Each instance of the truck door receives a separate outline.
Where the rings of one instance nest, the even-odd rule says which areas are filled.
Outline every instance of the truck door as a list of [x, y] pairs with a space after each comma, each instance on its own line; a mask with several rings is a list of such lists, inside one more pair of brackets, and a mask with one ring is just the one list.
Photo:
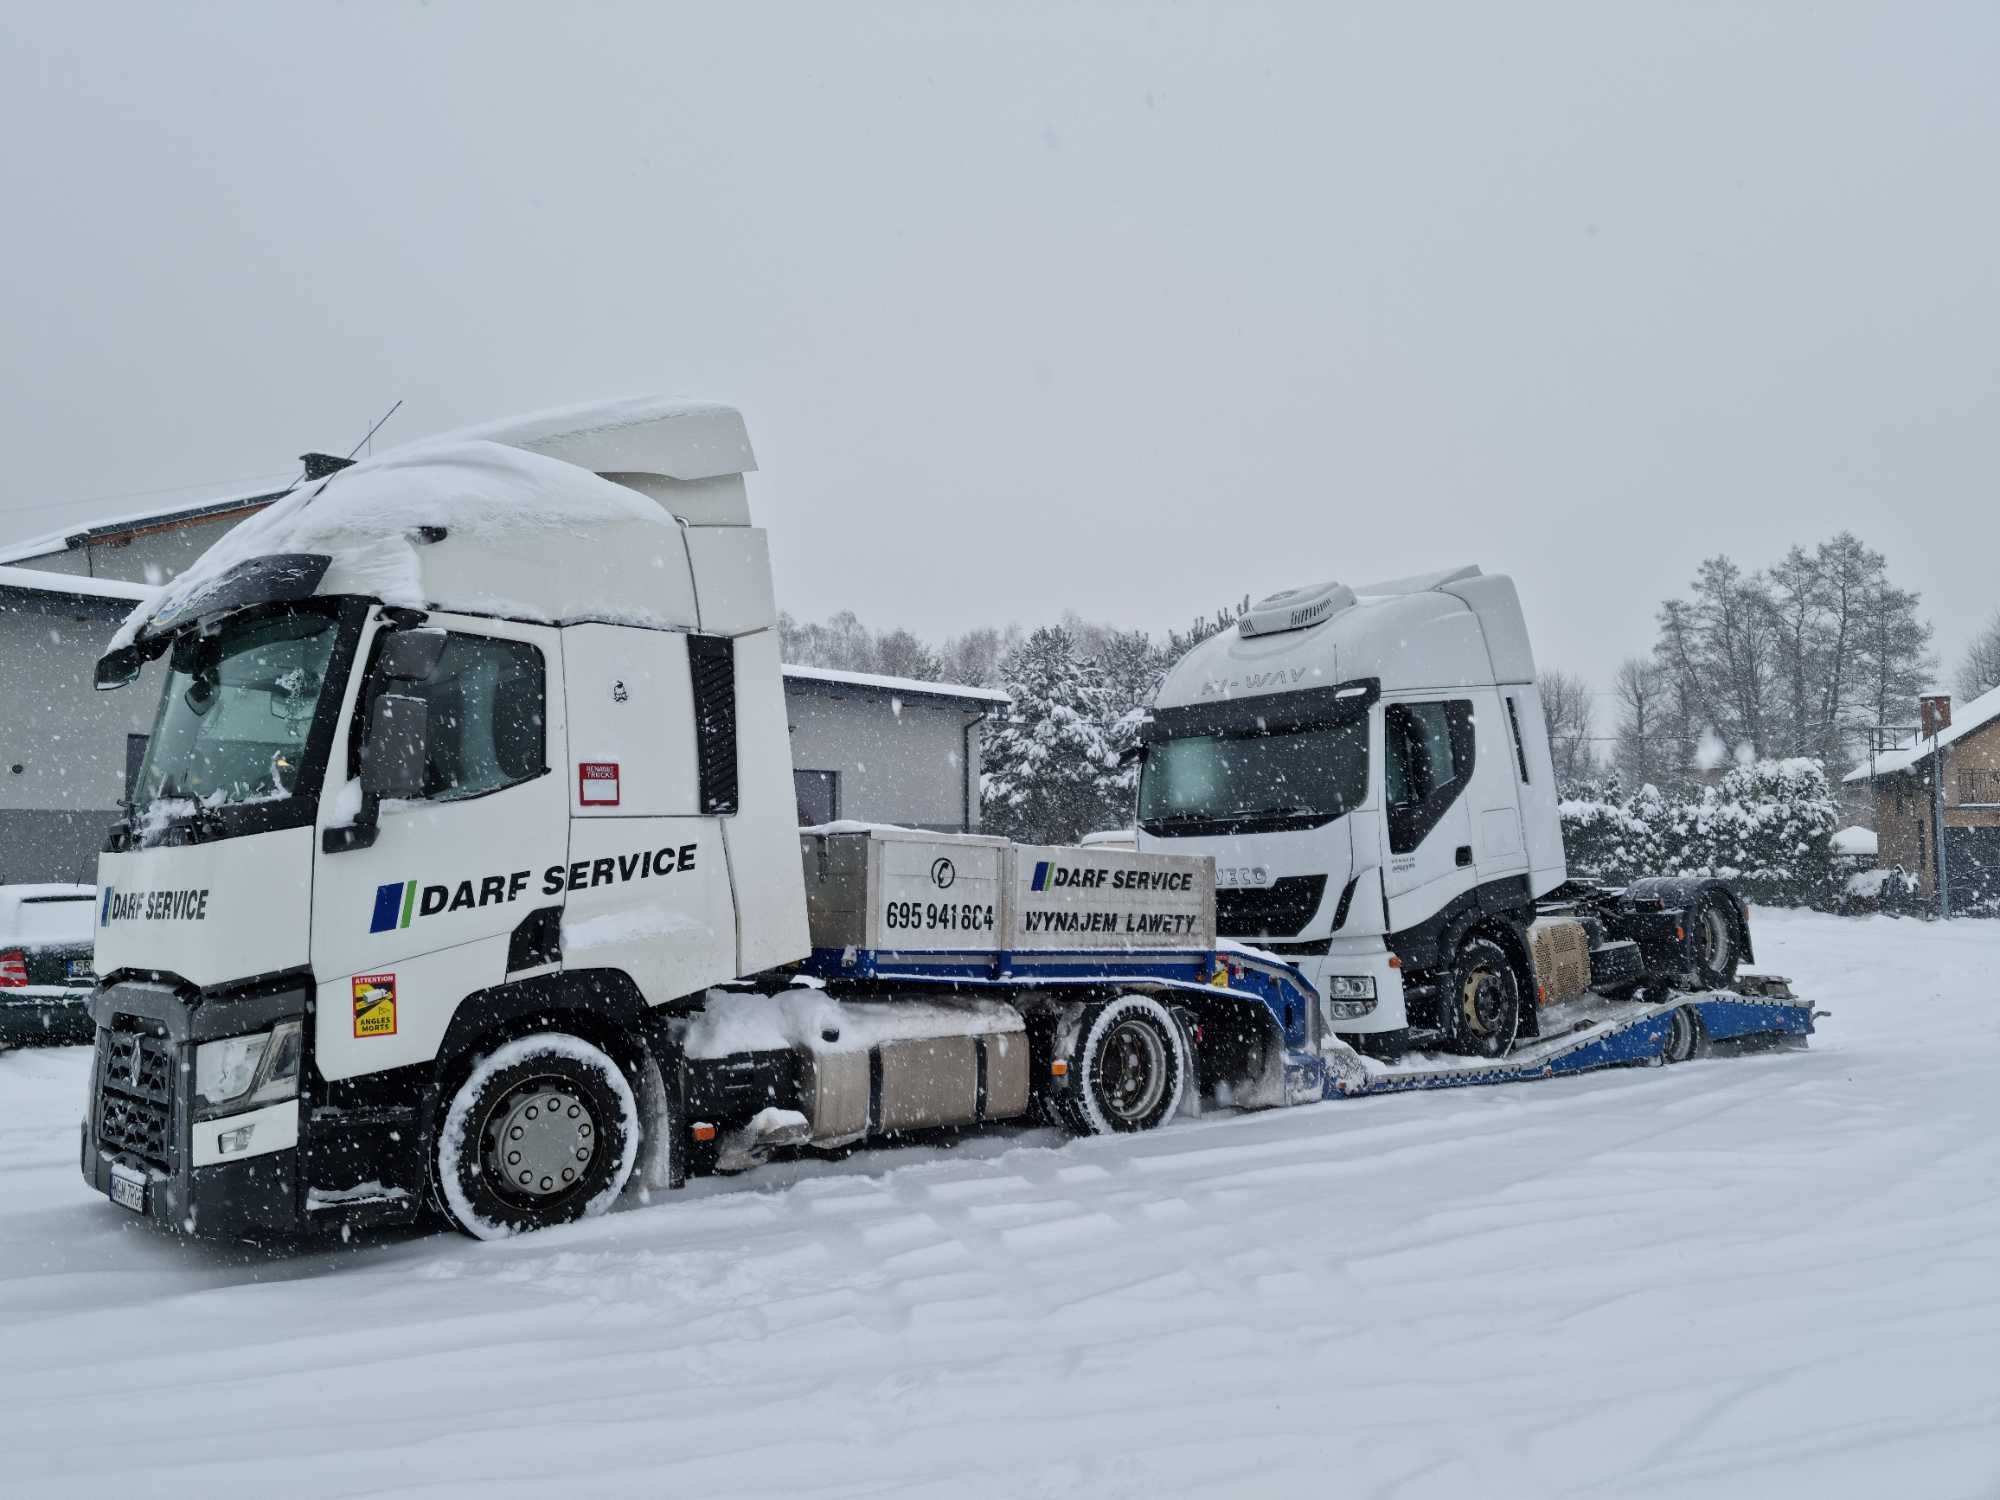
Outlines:
[[1424, 922], [1477, 883], [1469, 790], [1475, 763], [1474, 712], [1469, 697], [1389, 703], [1384, 709], [1384, 886], [1388, 899], [1388, 926], [1392, 933], [1405, 931]]
[[[325, 1077], [340, 1078], [433, 1058], [460, 999], [540, 960], [534, 913], [563, 901], [544, 887], [567, 867], [569, 826], [566, 786], [560, 644], [552, 628], [433, 613], [426, 625], [447, 631], [443, 651], [427, 680], [395, 683], [392, 690], [425, 700], [428, 716], [424, 796], [382, 806], [372, 845], [315, 853], [311, 963], [317, 979], [316, 1061]], [[365, 720], [370, 683], [365, 677], [328, 773], [321, 824], [352, 822], [335, 789], [356, 770], [348, 749]]]

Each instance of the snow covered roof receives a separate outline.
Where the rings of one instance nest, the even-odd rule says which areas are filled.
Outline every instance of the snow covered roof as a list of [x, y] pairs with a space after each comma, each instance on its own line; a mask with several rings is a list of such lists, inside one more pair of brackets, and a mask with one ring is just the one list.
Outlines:
[[884, 675], [787, 665], [783, 669], [785, 677], [790, 680], [854, 687], [906, 695], [957, 699], [1005, 705], [1011, 701], [1005, 692], [988, 688]]
[[1831, 845], [1833, 852], [1840, 855], [1873, 857], [1878, 853], [1879, 841], [1875, 831], [1857, 826], [1852, 826], [1836, 831], [1831, 838]]
[[[1929, 758], [1934, 744], [1930, 739], [1913, 737], [1899, 746], [1876, 755], [1871, 766], [1865, 759], [1842, 779], [1849, 784], [1866, 782], [1874, 777], [1902, 774], [1909, 771]], [[2000, 686], [1955, 707], [1952, 725], [1935, 737], [1938, 748], [1948, 747], [1959, 739], [1984, 727], [2000, 716]]]
[[278, 490], [249, 495], [194, 501], [181, 500], [146, 510], [116, 515], [83, 527], [72, 525], [16, 542], [0, 544], [0, 565], [56, 554], [91, 541], [180, 524], [197, 522], [259, 509], [281, 497], [286, 491]]
[[122, 581], [59, 573], [38, 569], [0, 565], [0, 589], [61, 596], [83, 597], [129, 604], [139, 603], [152, 597], [158, 591], [150, 586]]

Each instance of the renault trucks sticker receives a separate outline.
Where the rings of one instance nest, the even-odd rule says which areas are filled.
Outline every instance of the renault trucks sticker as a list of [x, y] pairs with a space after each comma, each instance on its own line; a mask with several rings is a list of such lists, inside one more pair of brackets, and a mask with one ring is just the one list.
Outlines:
[[[535, 872], [526, 868], [505, 874], [491, 874], [449, 882], [422, 884], [413, 879], [381, 884], [376, 891], [368, 930], [373, 934], [410, 927], [414, 919], [514, 902], [527, 892]], [[540, 875], [539, 894], [549, 896], [695, 870], [698, 844], [690, 843], [548, 866]]]
[[397, 1030], [396, 1003], [396, 975], [388, 973], [355, 976], [352, 981], [353, 1011], [353, 1033], [356, 1038], [395, 1035]]
[[103, 892], [100, 914], [100, 927], [109, 927], [113, 922], [174, 920], [205, 921], [209, 888], [141, 891], [121, 891], [107, 885]]
[[581, 805], [604, 806], [615, 806], [620, 804], [620, 771], [618, 763], [582, 762], [578, 764], [578, 800]]

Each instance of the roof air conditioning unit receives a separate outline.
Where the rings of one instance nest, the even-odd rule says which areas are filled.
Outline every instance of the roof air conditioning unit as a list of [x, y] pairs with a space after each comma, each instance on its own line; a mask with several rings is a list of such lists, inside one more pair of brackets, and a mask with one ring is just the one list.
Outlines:
[[1240, 632], [1246, 639], [1312, 627], [1353, 606], [1357, 597], [1349, 587], [1330, 581], [1317, 584], [1279, 592], [1257, 602], [1238, 621]]

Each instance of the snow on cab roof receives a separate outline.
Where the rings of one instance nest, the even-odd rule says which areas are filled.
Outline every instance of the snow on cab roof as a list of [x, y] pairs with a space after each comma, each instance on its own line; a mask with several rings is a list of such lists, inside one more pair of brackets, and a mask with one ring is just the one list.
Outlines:
[[384, 604], [469, 612], [548, 623], [596, 621], [685, 629], [703, 629], [682, 523], [710, 531], [734, 527], [751, 544], [740, 475], [756, 464], [740, 414], [726, 405], [644, 396], [532, 414], [412, 442], [301, 487], [240, 525], [128, 618], [108, 650], [127, 649], [155, 617], [169, 630], [197, 613], [229, 583], [231, 572], [257, 560], [305, 555], [330, 559], [313, 592], [378, 598]]
[[[1864, 760], [1843, 778], [1846, 784], [1864, 783], [1875, 777], [1901, 774], [1928, 759], [1934, 744], [1929, 738], [1911, 737], [1898, 746], [1876, 755], [1871, 763]], [[1942, 748], [2000, 718], [2000, 686], [1957, 706], [1954, 712], [1952, 725], [1936, 737], [1937, 747]]]
[[940, 697], [1003, 704], [1011, 702], [1005, 691], [952, 683], [830, 669], [787, 665], [782, 670], [788, 679], [832, 685], [843, 685], [920, 696]]

